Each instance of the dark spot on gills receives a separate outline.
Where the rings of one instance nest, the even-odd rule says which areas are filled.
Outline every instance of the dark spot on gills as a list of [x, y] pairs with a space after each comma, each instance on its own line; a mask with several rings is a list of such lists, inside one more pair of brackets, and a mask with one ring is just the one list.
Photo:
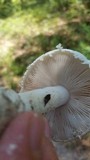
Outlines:
[[51, 95], [49, 94], [48, 94], [44, 97], [44, 101], [45, 107], [46, 105], [49, 101], [51, 99]]

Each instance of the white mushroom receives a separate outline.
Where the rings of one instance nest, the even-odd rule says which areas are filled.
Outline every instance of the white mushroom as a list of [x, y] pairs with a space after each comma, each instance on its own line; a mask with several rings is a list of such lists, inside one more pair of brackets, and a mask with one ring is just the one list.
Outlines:
[[59, 45], [55, 50], [48, 52], [37, 59], [29, 66], [22, 79], [21, 84], [21, 92], [18, 94], [11, 90], [7, 90], [2, 88], [0, 90], [0, 132], [11, 119], [14, 116], [19, 112], [33, 110], [42, 113], [48, 120], [52, 133], [52, 137], [54, 141], [67, 140], [74, 139], [72, 138], [80, 137], [90, 131], [90, 62], [85, 56], [78, 52], [68, 49], [64, 49]]
[[[89, 131], [90, 131], [90, 62], [85, 56], [78, 52], [72, 50], [66, 49], [64, 49], [59, 45], [56, 50], [51, 51], [41, 56], [37, 59], [28, 67], [26, 72], [25, 73], [21, 83], [21, 92], [34, 91], [35, 95], [32, 101], [34, 101], [36, 105], [36, 107], [33, 106], [34, 110], [44, 113], [44, 114], [48, 120], [52, 130], [52, 136], [53, 140], [57, 141], [64, 140], [69, 140], [78, 137], [80, 137]], [[43, 103], [45, 99], [46, 96], [46, 105]], [[54, 92], [56, 96], [54, 100], [53, 96], [54, 98], [53, 94]], [[40, 100], [38, 104], [38, 95], [41, 100]], [[19, 93], [21, 94], [19, 95], [23, 94], [25, 93]], [[37, 91], [37, 96], [36, 93], [36, 89]], [[23, 98], [21, 99], [24, 99], [24, 95]], [[59, 101], [60, 99], [61, 103]], [[40, 92], [40, 97], [39, 95]]]

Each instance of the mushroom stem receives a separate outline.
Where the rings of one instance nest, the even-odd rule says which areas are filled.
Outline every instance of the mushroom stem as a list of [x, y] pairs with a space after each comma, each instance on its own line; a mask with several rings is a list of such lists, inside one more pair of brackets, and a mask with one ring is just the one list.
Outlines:
[[26, 111], [31, 110], [33, 110], [40, 113], [44, 113], [50, 111], [48, 110], [52, 110], [65, 104], [69, 99], [69, 93], [67, 89], [66, 89], [62, 86], [55, 86], [51, 87], [47, 87], [40, 89], [38, 89], [26, 92], [20, 93], [19, 94], [21, 100], [24, 104], [25, 108]]
[[33, 110], [40, 113], [45, 113], [49, 111], [47, 110], [51, 110], [64, 104], [68, 101], [69, 97], [69, 93], [68, 92], [64, 87], [60, 86], [55, 86], [57, 87], [48, 87], [40, 89], [38, 89], [26, 92], [21, 93], [17, 93], [14, 91], [10, 89], [3, 88], [0, 88], [0, 134], [1, 134], [6, 125], [10, 122], [13, 117], [14, 117], [20, 112], [28, 111]]

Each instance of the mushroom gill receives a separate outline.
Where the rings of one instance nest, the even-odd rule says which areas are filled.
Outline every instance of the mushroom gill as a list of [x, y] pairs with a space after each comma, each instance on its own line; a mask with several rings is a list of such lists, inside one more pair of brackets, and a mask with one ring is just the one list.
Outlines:
[[52, 136], [53, 140], [57, 141], [64, 140], [69, 140], [78, 137], [80, 137], [89, 131], [90, 131], [90, 61], [88, 60], [81, 54], [72, 50], [66, 49], [64, 49], [60, 48], [62, 49], [57, 49], [49, 52], [41, 56], [30, 65], [25, 73], [21, 82], [21, 92], [29, 91], [31, 90], [48, 87], [53, 86], [60, 86], [58, 85], [65, 87], [68, 91], [70, 96], [68, 102], [60, 107], [57, 108], [51, 111], [45, 113], [45, 117], [47, 118], [52, 131]]

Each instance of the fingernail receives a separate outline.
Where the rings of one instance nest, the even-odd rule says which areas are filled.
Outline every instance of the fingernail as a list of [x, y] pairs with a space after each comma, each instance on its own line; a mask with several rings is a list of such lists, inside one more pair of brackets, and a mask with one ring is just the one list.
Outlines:
[[45, 127], [45, 131], [44, 132], [46, 137], [49, 138], [51, 137], [50, 128], [48, 124], [48, 122], [44, 117]]
[[35, 113], [35, 114], [31, 122], [32, 124], [30, 127], [30, 147], [34, 150], [35, 150], [39, 149], [41, 142], [44, 130], [44, 126], [42, 120], [38, 115], [38, 114]]

